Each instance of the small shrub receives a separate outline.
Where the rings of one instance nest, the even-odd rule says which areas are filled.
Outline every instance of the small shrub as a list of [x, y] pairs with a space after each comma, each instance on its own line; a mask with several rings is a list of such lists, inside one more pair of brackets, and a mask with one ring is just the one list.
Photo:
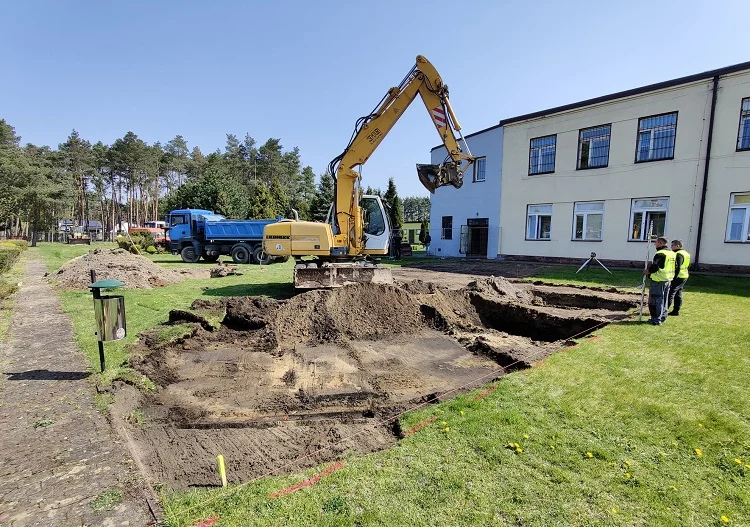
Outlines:
[[18, 285], [0, 281], [0, 300], [8, 298], [12, 295], [18, 290]]
[[293, 369], [290, 369], [286, 372], [285, 372], [281, 379], [287, 386], [293, 386], [296, 382], [297, 378], [297, 374], [296, 373]]
[[157, 250], [155, 246], [153, 245], [151, 245], [146, 248], [146, 252], [149, 254], [156, 254], [157, 252]]
[[17, 260], [24, 249], [20, 246], [13, 243], [5, 242], [0, 245], [0, 274], [9, 271]]

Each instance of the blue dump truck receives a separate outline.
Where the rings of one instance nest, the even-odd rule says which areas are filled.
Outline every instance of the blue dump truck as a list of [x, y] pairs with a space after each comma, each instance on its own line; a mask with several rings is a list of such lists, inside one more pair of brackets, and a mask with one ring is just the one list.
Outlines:
[[233, 262], [243, 264], [253, 262], [259, 264], [270, 263], [273, 259], [261, 250], [264, 226], [279, 220], [232, 220], [208, 210], [196, 209], [172, 210], [166, 218], [171, 251], [175, 254], [179, 253], [183, 261], [189, 263], [196, 263], [202, 258], [208, 262], [216, 262], [221, 255], [231, 255]]

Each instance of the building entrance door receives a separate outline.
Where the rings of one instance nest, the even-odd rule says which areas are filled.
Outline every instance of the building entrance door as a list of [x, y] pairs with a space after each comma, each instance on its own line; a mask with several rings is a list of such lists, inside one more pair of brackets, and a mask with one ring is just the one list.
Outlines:
[[469, 218], [466, 225], [462, 226], [462, 230], [461, 243], [463, 251], [468, 257], [475, 257], [486, 258], [487, 256], [489, 222], [487, 218]]

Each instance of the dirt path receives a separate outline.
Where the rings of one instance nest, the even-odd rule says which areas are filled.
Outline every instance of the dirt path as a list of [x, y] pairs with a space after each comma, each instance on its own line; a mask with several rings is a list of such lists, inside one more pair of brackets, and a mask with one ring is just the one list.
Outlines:
[[0, 345], [0, 476], [0, 524], [15, 527], [36, 525], [73, 526], [89, 525], [112, 526], [144, 526], [153, 520], [141, 491], [141, 480], [126, 449], [103, 416], [93, 404], [93, 386], [86, 378], [89, 373], [87, 361], [76, 347], [70, 319], [62, 313], [59, 298], [42, 277], [46, 269], [39, 258], [31, 254], [27, 261], [23, 284], [17, 295], [7, 341]]

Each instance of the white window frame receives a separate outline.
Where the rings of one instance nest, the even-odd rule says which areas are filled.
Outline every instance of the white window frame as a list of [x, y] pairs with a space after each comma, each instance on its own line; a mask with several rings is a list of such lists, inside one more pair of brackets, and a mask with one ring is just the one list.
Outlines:
[[[668, 160], [674, 159], [676, 147], [676, 134], [678, 118], [678, 111], [663, 113], [639, 118], [636, 142], [636, 151], [635, 162], [640, 163], [653, 161]], [[672, 156], [655, 158], [653, 157], [655, 137], [656, 132], [669, 129], [674, 128], [672, 151]], [[674, 115], [674, 124], [653, 126], [653, 127], [642, 129], [641, 124], [642, 121], [659, 117], [671, 116]], [[649, 133], [649, 143], [648, 158], [644, 159], [639, 159], [640, 152], [641, 136], [646, 133]]]
[[[486, 157], [478, 157], [475, 162], [474, 166], [473, 175], [473, 182], [482, 182], [486, 181]], [[479, 170], [480, 162], [482, 166], [481, 177], [480, 176], [480, 172]]]
[[[542, 240], [547, 241], [551, 240], [551, 229], [553, 206], [552, 204], [532, 204], [527, 205], [526, 224], [526, 240]], [[548, 236], [542, 238], [540, 217], [549, 217], [549, 221], [550, 227]], [[538, 210], [543, 207], [548, 207], [548, 210]], [[532, 207], [539, 208], [532, 212]], [[532, 217], [533, 219], [533, 233], [531, 232], [532, 228]]]
[[[742, 203], [738, 204], [735, 202], [737, 197], [741, 196], [750, 198], [750, 192], [739, 192], [730, 194], [730, 201], [725, 238], [725, 242], [732, 243], [750, 243], [750, 203]], [[733, 211], [737, 210], [741, 210], [744, 211], [743, 224], [739, 239], [730, 239]]]
[[[646, 238], [648, 231], [649, 218], [652, 213], [661, 212], [665, 213], [665, 222], [664, 233], [653, 233], [653, 236], [662, 236], [667, 232], [668, 228], [669, 196], [661, 196], [663, 197], [643, 198], [633, 198], [631, 201], [631, 206], [629, 226], [628, 237], [628, 241], [647, 241]], [[641, 238], [632, 238], [634, 225], [634, 221], [636, 213], [642, 213], [641, 222]], [[643, 206], [635, 207], [639, 201], [650, 201], [654, 204], [651, 206]], [[663, 200], [666, 201], [666, 206], [657, 205], [656, 203]]]
[[[591, 201], [587, 202], [575, 202], [574, 205], [572, 240], [577, 241], [602, 241], [603, 237], [603, 228], [605, 205], [604, 201]], [[589, 216], [601, 216], [601, 228], [598, 238], [594, 237], [587, 237], [588, 225]], [[579, 238], [576, 236], [577, 232], [577, 221], [579, 217], [582, 217], [582, 237]], [[601, 209], [587, 209], [585, 205], [601, 205]]]

